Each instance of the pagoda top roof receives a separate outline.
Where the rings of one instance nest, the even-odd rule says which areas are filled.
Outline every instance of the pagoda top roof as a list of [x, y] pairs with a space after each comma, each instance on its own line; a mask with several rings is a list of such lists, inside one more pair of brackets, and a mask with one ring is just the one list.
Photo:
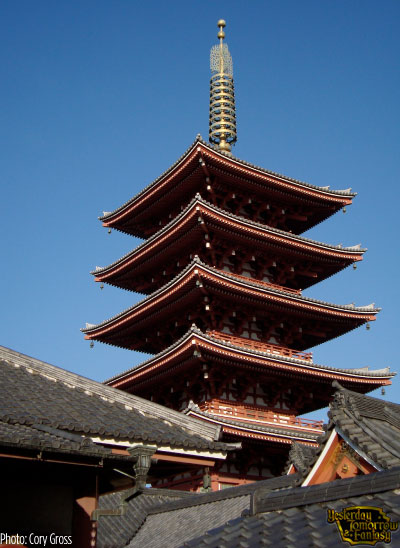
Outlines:
[[166, 225], [134, 249], [109, 265], [105, 267], [97, 267], [90, 274], [98, 275], [106, 272], [123, 263], [128, 259], [139, 254], [143, 251], [152, 246], [152, 244], [168, 233], [183, 220], [186, 215], [198, 205], [202, 206], [212, 213], [221, 215], [228, 220], [235, 221], [248, 228], [260, 230], [266, 234], [271, 234], [281, 236], [290, 241], [306, 245], [309, 244], [320, 249], [325, 249], [334, 251], [344, 255], [360, 255], [367, 251], [367, 248], [362, 248], [360, 244], [349, 246], [345, 246], [325, 243], [260, 223], [237, 215], [220, 208], [212, 204], [203, 198], [198, 192], [185, 208], [173, 219]]
[[279, 289], [275, 286], [270, 287], [264, 284], [259, 283], [254, 279], [238, 277], [231, 273], [209, 266], [204, 263], [196, 256], [189, 265], [170, 281], [160, 288], [134, 305], [112, 317], [98, 324], [86, 324], [86, 327], [81, 329], [82, 332], [89, 335], [104, 327], [108, 327], [115, 323], [128, 319], [131, 314], [144, 306], [148, 306], [151, 302], [165, 294], [175, 286], [181, 285], [181, 282], [190, 275], [210, 274], [227, 283], [238, 285], [244, 288], [255, 289], [262, 294], [269, 295], [284, 296], [293, 303], [298, 303], [316, 305], [326, 310], [341, 312], [352, 312], [363, 315], [369, 320], [373, 319], [371, 316], [382, 310], [375, 307], [374, 303], [363, 306], [356, 306], [352, 304], [339, 305], [295, 294], [289, 290]]
[[202, 160], [202, 153], [207, 153], [229, 165], [232, 170], [254, 176], [261, 180], [264, 179], [279, 186], [282, 191], [291, 191], [298, 194], [307, 194], [323, 201], [337, 202], [340, 208], [342, 203], [349, 203], [356, 195], [350, 188], [342, 190], [331, 190], [328, 186], [322, 187], [292, 178], [263, 168], [235, 157], [230, 153], [222, 151], [216, 146], [204, 141], [199, 134], [192, 144], [174, 164], [132, 198], [111, 212], [105, 212], [98, 218], [107, 226], [113, 226], [113, 222], [128, 215], [142, 202], [152, 195], [157, 187], [165, 184], [175, 176], [182, 176], [182, 171], [190, 157], [198, 157]]
[[111, 385], [117, 387], [121, 384], [124, 379], [128, 379], [133, 374], [147, 370], [152, 370], [157, 367], [157, 363], [166, 363], [167, 360], [177, 354], [187, 345], [191, 346], [195, 348], [195, 344], [206, 343], [210, 343], [215, 349], [221, 353], [233, 351], [241, 355], [245, 359], [263, 358], [268, 361], [273, 362], [279, 367], [284, 368], [293, 368], [304, 373], [321, 375], [325, 374], [335, 380], [341, 378], [343, 383], [347, 378], [349, 381], [357, 379], [362, 382], [362, 380], [368, 381], [381, 379], [387, 381], [397, 374], [394, 372], [390, 372], [390, 367], [374, 370], [370, 370], [368, 366], [359, 368], [340, 368], [324, 365], [319, 365], [304, 359], [279, 355], [270, 351], [263, 351], [252, 348], [250, 349], [228, 341], [213, 337], [212, 334], [205, 333], [193, 324], [190, 329], [178, 340], [167, 348], [141, 364], [118, 374], [104, 381], [104, 384]]

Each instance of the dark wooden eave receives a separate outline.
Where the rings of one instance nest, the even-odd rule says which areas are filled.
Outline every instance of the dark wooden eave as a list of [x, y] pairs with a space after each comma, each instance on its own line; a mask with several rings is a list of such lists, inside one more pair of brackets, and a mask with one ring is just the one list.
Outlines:
[[293, 426], [273, 425], [266, 423], [251, 423], [234, 419], [227, 417], [223, 417], [195, 409], [187, 411], [188, 415], [208, 422], [212, 422], [221, 426], [223, 432], [234, 433], [239, 437], [249, 437], [253, 439], [262, 439], [271, 442], [292, 444], [294, 440], [312, 447], [316, 446], [317, 439], [323, 433], [322, 429], [312, 431], [310, 430], [295, 428]]
[[193, 379], [198, 375], [202, 376], [204, 363], [215, 366], [221, 374], [232, 375], [232, 371], [244, 371], [246, 375], [251, 374], [260, 383], [264, 377], [273, 385], [283, 381], [285, 385], [292, 383], [296, 386], [305, 384], [314, 394], [314, 404], [309, 408], [310, 402], [298, 411], [304, 413], [326, 406], [333, 395], [332, 381], [336, 380], [348, 388], [357, 392], [365, 393], [381, 386], [391, 384], [391, 379], [395, 374], [390, 372], [389, 368], [379, 370], [338, 368], [318, 364], [305, 360], [280, 356], [273, 353], [253, 350], [218, 339], [193, 327], [176, 343], [140, 365], [119, 374], [106, 381], [106, 384], [122, 390], [137, 394], [151, 394], [153, 390], [160, 386], [173, 387], [177, 390], [183, 379]]
[[248, 317], [255, 313], [259, 318], [269, 321], [278, 315], [288, 319], [298, 327], [300, 320], [304, 328], [299, 330], [293, 348], [303, 350], [347, 332], [369, 321], [375, 320], [378, 310], [372, 304], [365, 307], [356, 307], [352, 305], [336, 305], [315, 300], [288, 291], [282, 290], [231, 275], [203, 264], [199, 259], [195, 259], [182, 273], [162, 288], [129, 309], [100, 324], [83, 329], [86, 339], [95, 340], [122, 347], [154, 353], [171, 344], [186, 332], [195, 319], [197, 326], [212, 329], [221, 329], [213, 324], [222, 306], [234, 310], [236, 306], [247, 311]]
[[[240, 249], [250, 254], [249, 261], [254, 257], [255, 267], [268, 254], [269, 261], [282, 259], [294, 266], [288, 286], [306, 288], [336, 273], [352, 263], [362, 260], [362, 256], [365, 251], [361, 246], [345, 247], [326, 244], [266, 226], [229, 213], [207, 202], [197, 195], [177, 217], [137, 248], [109, 266], [93, 271], [96, 281], [102, 282], [126, 289], [148, 294], [162, 286], [176, 275], [197, 254], [207, 264], [220, 267], [221, 252], [220, 248], [225, 246], [228, 253]], [[232, 259], [232, 271], [236, 268]]]

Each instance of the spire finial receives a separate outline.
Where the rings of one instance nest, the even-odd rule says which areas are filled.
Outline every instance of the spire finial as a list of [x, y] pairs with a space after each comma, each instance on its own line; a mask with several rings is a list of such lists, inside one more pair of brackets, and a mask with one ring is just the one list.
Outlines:
[[220, 29], [220, 30], [217, 36], [220, 40], [221, 45], [223, 40], [225, 38], [225, 34], [223, 30], [223, 29], [226, 25], [226, 24], [225, 20], [221, 19], [220, 19], [217, 24]]
[[212, 73], [210, 84], [210, 117], [209, 138], [210, 142], [218, 145], [221, 150], [229, 152], [232, 144], [237, 141], [234, 90], [232, 59], [227, 44], [223, 42], [225, 35], [224, 29], [226, 22], [221, 18], [217, 24], [219, 28], [218, 37], [220, 43], [211, 48], [210, 59], [210, 66]]

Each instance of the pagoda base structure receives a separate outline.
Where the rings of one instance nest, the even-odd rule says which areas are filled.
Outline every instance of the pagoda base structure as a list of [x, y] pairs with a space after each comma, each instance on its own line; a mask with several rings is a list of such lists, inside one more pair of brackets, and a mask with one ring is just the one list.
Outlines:
[[193, 326], [186, 335], [169, 348], [142, 364], [107, 381], [109, 385], [135, 394], [180, 411], [190, 416], [220, 426], [220, 440], [238, 444], [238, 450], [230, 453], [225, 461], [205, 470], [203, 476], [199, 471], [181, 472], [158, 481], [153, 486], [194, 491], [203, 490], [206, 484], [212, 491], [282, 475], [293, 441], [311, 447], [317, 446], [317, 440], [324, 432], [322, 422], [299, 417], [299, 415], [328, 405], [333, 393], [332, 382], [337, 381], [348, 388], [363, 393], [391, 382], [389, 368], [372, 372], [367, 369], [341, 369], [313, 364], [312, 353], [295, 351], [274, 345], [263, 344], [210, 331], [205, 333]]

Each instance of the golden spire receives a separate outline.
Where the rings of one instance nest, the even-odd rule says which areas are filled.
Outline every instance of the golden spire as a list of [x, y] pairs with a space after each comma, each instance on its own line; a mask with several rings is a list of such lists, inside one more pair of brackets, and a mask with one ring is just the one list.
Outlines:
[[221, 150], [229, 152], [232, 144], [237, 141], [233, 74], [232, 58], [229, 52], [227, 44], [223, 42], [225, 35], [224, 29], [226, 22], [222, 19], [217, 22], [219, 29], [218, 36], [220, 43], [211, 48], [210, 59], [210, 66], [212, 74], [210, 81], [210, 105], [209, 138], [210, 142], [218, 145]]

